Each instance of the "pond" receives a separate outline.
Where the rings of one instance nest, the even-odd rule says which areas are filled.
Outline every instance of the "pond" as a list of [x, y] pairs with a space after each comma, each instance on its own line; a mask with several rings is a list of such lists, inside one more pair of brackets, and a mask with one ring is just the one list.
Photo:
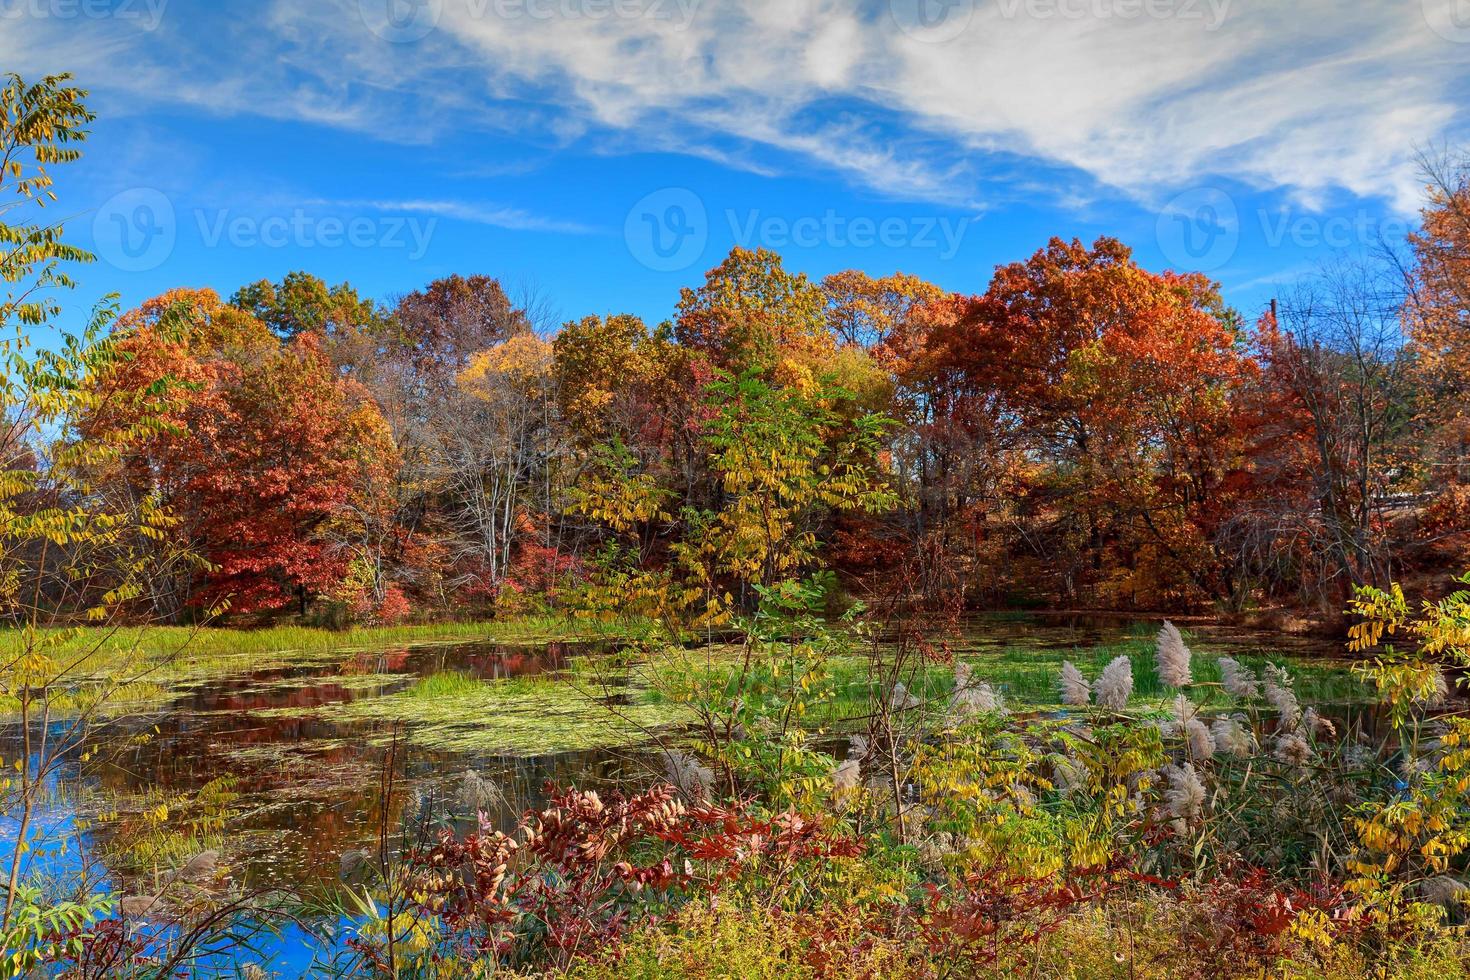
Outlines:
[[[109, 725], [103, 750], [89, 767], [85, 786], [59, 789], [42, 820], [43, 832], [75, 831], [79, 844], [60, 859], [66, 867], [92, 860], [109, 869], [109, 844], [118, 822], [82, 823], [111, 810], [125, 817], [172, 800], [186, 800], [224, 776], [233, 795], [219, 845], [233, 882], [247, 892], [278, 888], [297, 896], [320, 896], [336, 887], [342, 853], [375, 846], [385, 817], [381, 777], [390, 751], [397, 764], [387, 804], [388, 822], [470, 791], [489, 818], [508, 831], [521, 811], [544, 803], [547, 783], [592, 788], [645, 786], [661, 777], [661, 756], [649, 743], [649, 733], [666, 729], [675, 716], [634, 689], [626, 671], [611, 685], [579, 667], [618, 654], [616, 642], [587, 643], [437, 643], [309, 658], [306, 662], [181, 683], [160, 705]], [[1045, 701], [1062, 658], [1103, 664], [1120, 649], [1144, 657], [1158, 624], [1095, 616], [1003, 615], [970, 618], [947, 642], [955, 656], [976, 664], [976, 677], [991, 679], [1016, 702]], [[1202, 624], [1183, 624], [1198, 656], [1289, 659], [1338, 701], [1355, 687], [1334, 643]], [[311, 956], [294, 930], [268, 951], [273, 968], [295, 976]], [[0, 752], [12, 759], [19, 739], [12, 723], [0, 734]], [[0, 820], [0, 857], [14, 848], [14, 821]], [[123, 894], [139, 886], [108, 870], [110, 879]]]

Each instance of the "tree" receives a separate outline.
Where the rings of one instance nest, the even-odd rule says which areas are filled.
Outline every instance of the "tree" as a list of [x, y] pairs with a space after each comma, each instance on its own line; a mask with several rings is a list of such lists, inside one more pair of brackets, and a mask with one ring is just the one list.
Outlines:
[[849, 419], [837, 409], [850, 393], [827, 385], [810, 392], [777, 388], [749, 373], [740, 379], [722, 378], [710, 386], [708, 398], [717, 412], [706, 427], [705, 442], [725, 496], [717, 511], [696, 515], [685, 556], [697, 556], [713, 582], [732, 581], [740, 585], [769, 587], [809, 571], [822, 546], [822, 529], [833, 512], [854, 510], [875, 513], [891, 508], [896, 501], [877, 466], [881, 437], [889, 419], [865, 413]]
[[1445, 154], [1436, 157], [1426, 154], [1422, 160], [1429, 196], [1420, 231], [1409, 238], [1417, 260], [1409, 278], [1408, 328], [1418, 399], [1416, 423], [1423, 445], [1417, 463], [1419, 489], [1429, 495], [1421, 531], [1426, 543], [1448, 547], [1450, 562], [1461, 563], [1470, 552], [1470, 280], [1470, 157]]
[[500, 588], [510, 575], [518, 544], [538, 525], [543, 528], [554, 506], [551, 498], [556, 434], [553, 347], [531, 334], [521, 334], [474, 356], [459, 379], [468, 400], [457, 424], [444, 432], [450, 490], [457, 503], [456, 519], [459, 530], [458, 558], [468, 566], [468, 573], [485, 592]]
[[1393, 269], [1344, 260], [1301, 282], [1275, 313], [1264, 317], [1257, 335], [1263, 390], [1256, 413], [1261, 422], [1252, 434], [1250, 503], [1235, 517], [1236, 533], [1256, 559], [1291, 557], [1300, 586], [1307, 594], [1336, 609], [1358, 586], [1387, 584], [1393, 574], [1390, 526], [1403, 443], [1412, 417], [1411, 358], [1405, 347], [1400, 315], [1404, 301], [1402, 282]]
[[[73, 145], [87, 139], [86, 125], [96, 118], [84, 105], [85, 91], [67, 84], [71, 75], [51, 75], [29, 86], [18, 75], [8, 74], [0, 88], [0, 190], [10, 190], [20, 199], [0, 209], [0, 215], [29, 206], [43, 208], [56, 199], [49, 167], [75, 162], [81, 155]], [[88, 252], [62, 242], [62, 226], [27, 221], [16, 224], [0, 221], [0, 278], [7, 286], [0, 308], [0, 331], [15, 321], [27, 326], [41, 326], [61, 311], [54, 291], [71, 289], [75, 284], [63, 268], [63, 263], [88, 263], [95, 258]]]
[[777, 254], [764, 249], [752, 251], [736, 247], [722, 263], [708, 273], [702, 287], [682, 290], [675, 327], [676, 340], [684, 347], [705, 357], [716, 369], [737, 375], [752, 370], [774, 374], [780, 371], [785, 381], [802, 374], [810, 377], [811, 365], [829, 356], [834, 345], [825, 323], [825, 299], [820, 289], [803, 274], [788, 274]]
[[1150, 273], [1138, 267], [1123, 244], [1105, 237], [1090, 247], [1056, 239], [1026, 262], [999, 267], [985, 295], [922, 306], [893, 332], [880, 352], [896, 371], [913, 441], [902, 455], [919, 488], [921, 529], [952, 526], [957, 519], [974, 542], [989, 523], [1008, 525], [1022, 551], [1032, 552], [1065, 600], [1097, 587], [1113, 602], [1192, 601], [1214, 594], [1219, 570], [1210, 541], [1226, 505], [1227, 476], [1237, 462], [1229, 402], [1250, 372], [1232, 322], [1213, 284], [1202, 276]]
[[879, 347], [897, 330], [910, 320], [921, 306], [942, 301], [948, 295], [941, 288], [918, 277], [902, 273], [883, 278], [875, 279], [860, 271], [848, 270], [825, 277], [820, 286], [826, 298], [828, 327], [839, 343], [865, 348]]
[[115, 335], [124, 360], [96, 381], [99, 406], [88, 414], [81, 429], [87, 439], [102, 439], [131, 423], [151, 392], [171, 378], [188, 385], [187, 398], [164, 415], [165, 427], [126, 456], [107, 484], [114, 495], [131, 500], [154, 491], [180, 514], [180, 531], [214, 566], [202, 581], [178, 583], [172, 611], [176, 616], [186, 604], [226, 600], [241, 612], [280, 610], [294, 602], [304, 613], [311, 600], [339, 592], [355, 555], [342, 542], [342, 523], [363, 522], [383, 509], [382, 497], [397, 457], [382, 416], [358, 384], [336, 377], [317, 340], [307, 333], [283, 344], [254, 316], [224, 304], [210, 291], [180, 291], [154, 299], [119, 320]]
[[519, 335], [533, 332], [525, 311], [514, 306], [498, 280], [482, 275], [466, 277], [451, 275], [399, 299], [393, 311], [393, 331], [385, 346], [390, 358], [403, 361], [409, 374], [420, 381], [424, 394], [432, 398], [448, 386], [468, 364], [472, 356]]
[[[21, 976], [39, 968], [40, 950], [88, 929], [111, 911], [112, 900], [100, 891], [75, 901], [55, 901], [43, 887], [41, 858], [65, 842], [47, 841], [35, 822], [37, 811], [53, 798], [62, 770], [86, 766], [88, 743], [125, 686], [145, 679], [163, 663], [145, 663], [118, 631], [123, 624], [149, 622], [152, 582], [161, 566], [197, 567], [196, 557], [181, 549], [141, 549], [138, 542], [169, 537], [175, 521], [154, 494], [145, 495], [135, 507], [116, 507], [93, 487], [92, 474], [112, 467], [135, 443], [158, 430], [157, 418], [143, 415], [101, 440], [77, 439], [78, 420], [100, 405], [91, 384], [120, 358], [115, 344], [99, 336], [111, 309], [102, 306], [81, 336], [63, 336], [52, 349], [34, 350], [24, 328], [45, 324], [61, 311], [56, 292], [74, 285], [63, 265], [91, 260], [86, 252], [61, 242], [63, 227], [24, 220], [25, 208], [53, 200], [48, 166], [73, 162], [80, 154], [68, 145], [85, 139], [85, 92], [65, 84], [68, 76], [48, 76], [34, 86], [12, 75], [0, 89], [0, 194], [14, 192], [19, 200], [0, 205], [0, 219], [22, 214], [19, 225], [0, 220], [0, 269], [7, 287], [0, 313], [0, 610], [10, 633], [0, 658], [0, 697], [13, 717], [14, 757], [0, 760], [8, 777], [0, 781], [0, 810], [12, 827], [0, 887], [5, 894], [0, 915], [0, 972]], [[168, 393], [161, 389], [152, 393], [159, 404]]]
[[331, 288], [318, 277], [305, 272], [290, 272], [278, 285], [263, 280], [241, 288], [230, 300], [231, 304], [251, 314], [270, 328], [279, 338], [290, 339], [307, 331], [348, 344], [358, 333], [370, 332], [380, 319], [373, 302], [359, 298], [355, 289], [345, 282]]

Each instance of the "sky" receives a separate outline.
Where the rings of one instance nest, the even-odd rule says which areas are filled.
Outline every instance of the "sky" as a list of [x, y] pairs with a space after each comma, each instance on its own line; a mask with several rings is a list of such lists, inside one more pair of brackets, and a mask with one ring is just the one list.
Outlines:
[[768, 247], [814, 278], [852, 267], [882, 276], [901, 269], [960, 292], [983, 292], [996, 265], [1024, 259], [1052, 238], [1120, 237], [1146, 268], [1203, 271], [1221, 282], [1226, 299], [1251, 318], [1291, 282], [1340, 254], [1403, 243], [1423, 196], [1416, 154], [1463, 146], [1470, 131], [1470, 0], [0, 0], [0, 72], [73, 73], [98, 116], [81, 162], [56, 172], [68, 240], [97, 252], [99, 262], [78, 270], [73, 321], [109, 293], [127, 307], [175, 286], [210, 286], [227, 296], [242, 284], [302, 269], [385, 301], [450, 273], [492, 275], [560, 320], [628, 311], [655, 323], [672, 316], [680, 287], [693, 285], [734, 246]]

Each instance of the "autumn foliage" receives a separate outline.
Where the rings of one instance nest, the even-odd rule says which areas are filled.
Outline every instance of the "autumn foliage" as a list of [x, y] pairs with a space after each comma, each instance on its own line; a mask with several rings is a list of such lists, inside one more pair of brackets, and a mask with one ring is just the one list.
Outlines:
[[379, 620], [599, 601], [617, 592], [698, 618], [750, 606], [758, 585], [827, 567], [845, 575], [851, 590], [881, 593], [899, 580], [926, 601], [1183, 609], [1209, 606], [1338, 608], [1354, 586], [1462, 558], [1470, 544], [1464, 276], [1467, 248], [1464, 172], [1449, 168], [1432, 194], [1408, 279], [1352, 266], [1323, 270], [1249, 325], [1202, 274], [1142, 269], [1119, 240], [1052, 241], [1026, 260], [998, 267], [982, 292], [953, 294], [913, 276], [841, 272], [813, 282], [769, 251], [737, 249], [679, 297], [672, 319], [654, 327], [631, 315], [588, 316], [545, 331], [488, 276], [448, 277], [385, 307], [301, 272], [245, 287], [227, 304], [208, 291], [176, 291], [142, 305], [115, 325], [124, 356], [82, 432], [96, 438], [163, 410], [150, 444], [101, 484], [124, 500], [156, 488], [181, 518], [179, 533], [213, 564], [205, 575], [182, 571], [167, 593], [176, 617], [227, 599], [236, 612], [296, 611], [318, 617]]

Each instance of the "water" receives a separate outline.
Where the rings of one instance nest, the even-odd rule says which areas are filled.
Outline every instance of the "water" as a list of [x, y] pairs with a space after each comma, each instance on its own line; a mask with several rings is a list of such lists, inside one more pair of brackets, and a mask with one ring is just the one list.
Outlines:
[[[79, 831], [77, 821], [114, 809], [126, 816], [162, 801], [185, 801], [221, 775], [236, 780], [222, 847], [233, 883], [247, 893], [275, 889], [304, 898], [326, 894], [336, 887], [340, 854], [357, 848], [376, 849], [380, 829], [458, 795], [469, 770], [496, 784], [504, 799], [488, 805], [487, 817], [508, 831], [521, 811], [544, 804], [546, 785], [635, 789], [659, 778], [657, 753], [639, 747], [545, 754], [438, 751], [402, 741], [395, 746], [395, 777], [386, 801], [381, 790], [387, 722], [352, 722], [334, 716], [330, 707], [401, 692], [423, 678], [450, 672], [486, 679], [561, 675], [574, 659], [589, 652], [607, 652], [606, 646], [553, 643], [530, 648], [473, 643], [414, 646], [345, 654], [338, 660], [217, 678], [179, 688], [166, 704], [108, 726], [81, 790], [60, 791], [76, 771], [59, 773], [56, 798], [41, 816], [40, 827], [53, 838], [76, 833], [77, 845], [49, 859], [54, 870], [73, 870], [95, 861], [118, 892], [135, 895], [148, 886], [107, 867], [113, 821]], [[974, 657], [1022, 646], [1042, 652], [1085, 649], [1146, 635], [1158, 625], [1097, 616], [1006, 616], [971, 619], [950, 642], [955, 654]], [[1201, 652], [1321, 658], [1337, 652], [1333, 643], [1187, 623]], [[309, 944], [297, 929], [270, 943], [269, 958], [283, 973], [298, 970], [309, 960]], [[14, 848], [15, 823], [0, 818], [0, 859]], [[13, 758], [18, 740], [14, 724], [0, 730], [0, 752]]]

